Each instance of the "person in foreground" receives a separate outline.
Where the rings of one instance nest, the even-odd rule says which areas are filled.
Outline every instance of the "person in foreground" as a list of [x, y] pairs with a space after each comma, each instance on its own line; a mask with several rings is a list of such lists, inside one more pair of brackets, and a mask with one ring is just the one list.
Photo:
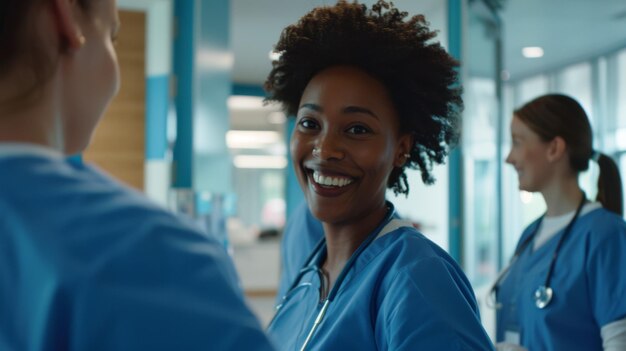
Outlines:
[[324, 238], [315, 248], [293, 281], [268, 328], [271, 337], [282, 350], [489, 350], [494, 348], [481, 326], [473, 292], [464, 274], [451, 257], [413, 228], [412, 224], [395, 218], [393, 205], [384, 198], [388, 187], [399, 193], [408, 194], [405, 167], [418, 167], [426, 184], [432, 182], [431, 165], [443, 162], [448, 147], [456, 138], [457, 114], [462, 106], [455, 68], [458, 64], [433, 40], [435, 33], [429, 30], [422, 15], [411, 18], [385, 1], [379, 1], [369, 9], [365, 5], [340, 1], [334, 6], [317, 8], [283, 31], [275, 50], [281, 54], [266, 82], [269, 100], [282, 103], [288, 114], [296, 117], [296, 126], [292, 135], [290, 149], [296, 173], [311, 212], [323, 224]]
[[0, 186], [0, 350], [272, 350], [271, 346], [257, 321], [245, 306], [233, 267], [222, 247], [187, 224], [91, 167], [72, 164], [64, 156], [81, 152], [88, 144], [96, 124], [118, 89], [118, 67], [113, 45], [119, 26], [115, 0], [3, 0], [0, 4]]
[[[517, 170], [520, 190], [541, 193], [547, 206], [545, 214], [527, 227], [522, 234], [511, 262], [496, 281], [492, 290], [496, 295], [497, 346], [505, 350], [560, 350], [609, 351], [626, 350], [626, 242], [626, 224], [623, 219], [622, 188], [617, 166], [609, 157], [592, 149], [592, 131], [586, 113], [577, 101], [565, 95], [551, 94], [536, 98], [515, 111], [511, 124], [512, 147], [506, 161]], [[600, 171], [596, 202], [589, 202], [578, 181], [579, 174], [588, 169], [590, 159], [598, 163]]]

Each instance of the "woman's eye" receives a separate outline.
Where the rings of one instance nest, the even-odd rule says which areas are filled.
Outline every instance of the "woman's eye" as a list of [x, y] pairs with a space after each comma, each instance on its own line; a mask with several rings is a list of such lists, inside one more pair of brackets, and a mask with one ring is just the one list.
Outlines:
[[307, 129], [316, 129], [318, 125], [317, 124], [316, 122], [310, 119], [308, 119], [304, 118], [300, 120], [299, 125], [304, 128]]
[[372, 131], [368, 128], [360, 125], [356, 125], [351, 127], [347, 130], [349, 132], [347, 133], [358, 135], [370, 133]]

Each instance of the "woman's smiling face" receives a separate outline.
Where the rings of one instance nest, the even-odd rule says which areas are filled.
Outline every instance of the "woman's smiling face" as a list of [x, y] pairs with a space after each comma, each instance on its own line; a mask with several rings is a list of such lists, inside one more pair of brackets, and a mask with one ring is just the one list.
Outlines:
[[518, 117], [514, 115], [510, 125], [511, 132], [512, 146], [505, 162], [512, 165], [515, 169], [518, 175], [519, 185], [519, 189], [531, 192], [541, 191], [550, 181], [554, 176], [555, 171], [548, 160], [549, 143], [542, 140], [541, 137], [528, 126]]
[[400, 135], [397, 113], [387, 90], [381, 82], [359, 69], [348, 66], [333, 66], [317, 73], [307, 85], [301, 98], [294, 131], [291, 140], [291, 155], [299, 181], [312, 213], [323, 222], [338, 224], [356, 221], [385, 206], [385, 195], [389, 176], [394, 167], [403, 166], [405, 159], [403, 155], [411, 149], [411, 139], [409, 135]]

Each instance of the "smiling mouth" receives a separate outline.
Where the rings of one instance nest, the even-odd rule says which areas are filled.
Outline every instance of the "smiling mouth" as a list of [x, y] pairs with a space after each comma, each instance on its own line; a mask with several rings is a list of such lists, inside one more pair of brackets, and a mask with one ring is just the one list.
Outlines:
[[354, 182], [354, 179], [348, 177], [340, 176], [333, 175], [333, 176], [329, 175], [325, 175], [318, 171], [309, 170], [311, 177], [316, 184], [323, 187], [332, 188], [341, 188], [346, 186]]

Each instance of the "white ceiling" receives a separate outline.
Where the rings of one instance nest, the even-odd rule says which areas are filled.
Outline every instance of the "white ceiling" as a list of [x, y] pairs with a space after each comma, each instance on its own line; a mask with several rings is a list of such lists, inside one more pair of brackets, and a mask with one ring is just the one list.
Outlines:
[[[234, 82], [261, 85], [272, 67], [268, 55], [277, 41], [283, 28], [296, 22], [302, 16], [315, 7], [335, 4], [335, 0], [231, 0], [231, 41], [235, 59], [233, 78]], [[438, 29], [445, 29], [445, 0], [395, 0], [394, 2], [398, 8], [412, 14], [423, 13], [430, 22], [432, 27]], [[374, 0], [360, 1], [369, 5], [375, 2]]]
[[[548, 71], [626, 47], [626, 0], [505, 0], [504, 8], [501, 16], [503, 25], [503, 49], [504, 69], [510, 73], [511, 79], [517, 79], [538, 73]], [[467, 45], [475, 44], [481, 48], [469, 53], [471, 70], [478, 74], [490, 73], [492, 60], [484, 57], [491, 49], [476, 41], [474, 35], [482, 35], [478, 31], [474, 31], [470, 28], [473, 38], [469, 38]], [[523, 57], [521, 49], [526, 46], [541, 46], [546, 54], [542, 58], [530, 59]]]

